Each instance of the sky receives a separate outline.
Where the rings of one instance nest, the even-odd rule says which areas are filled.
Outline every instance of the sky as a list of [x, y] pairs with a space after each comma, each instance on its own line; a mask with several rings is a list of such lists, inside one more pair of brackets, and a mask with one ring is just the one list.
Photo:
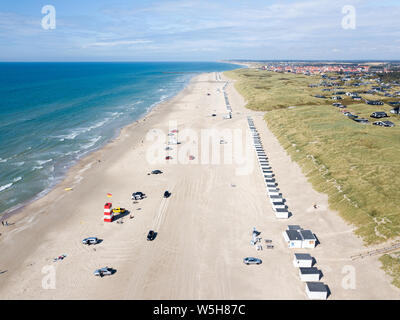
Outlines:
[[[368, 0], [195, 0], [45, 0], [0, 0], [0, 61], [212, 61], [233, 59], [272, 60], [400, 60], [400, 0]], [[55, 29], [42, 28], [42, 19], [48, 15], [41, 10], [46, 5], [54, 6], [55, 14]]]

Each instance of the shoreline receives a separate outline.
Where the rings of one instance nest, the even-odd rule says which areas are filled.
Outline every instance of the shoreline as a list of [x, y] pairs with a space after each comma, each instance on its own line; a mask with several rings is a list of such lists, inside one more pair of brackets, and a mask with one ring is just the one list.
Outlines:
[[82, 163], [86, 161], [88, 157], [104, 148], [109, 144], [113, 142], [118, 139], [125, 129], [128, 130], [133, 126], [144, 119], [150, 116], [153, 111], [154, 110], [160, 107], [164, 104], [166, 104], [177, 96], [189, 86], [193, 79], [199, 76], [204, 73], [196, 73], [184, 86], [184, 87], [175, 94], [168, 98], [166, 98], [155, 103], [148, 107], [145, 113], [137, 119], [121, 128], [118, 129], [113, 136], [108, 139], [104, 144], [93, 150], [85, 154], [80, 158], [75, 159], [62, 175], [58, 177], [59, 181], [53, 185], [43, 190], [36, 195], [31, 199], [25, 201], [3, 212], [0, 217], [0, 221], [5, 221], [9, 219], [17, 217], [26, 207], [41, 199], [45, 197], [65, 181], [70, 174], [70, 171], [73, 171], [75, 167], [81, 166]]

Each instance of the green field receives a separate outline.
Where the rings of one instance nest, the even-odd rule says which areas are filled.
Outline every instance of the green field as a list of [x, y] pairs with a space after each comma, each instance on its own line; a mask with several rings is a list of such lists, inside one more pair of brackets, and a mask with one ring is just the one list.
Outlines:
[[[328, 194], [330, 207], [338, 211], [343, 218], [355, 226], [357, 235], [361, 236], [366, 245], [381, 243], [400, 236], [400, 117], [391, 114], [390, 121], [394, 122], [396, 126], [392, 128], [377, 127], [370, 124], [365, 125], [354, 122], [342, 114], [339, 109], [332, 106], [333, 101], [314, 98], [315, 94], [331, 95], [331, 93], [322, 93], [320, 88], [309, 88], [308, 84], [321, 82], [320, 77], [277, 73], [248, 69], [240, 69], [225, 73], [229, 77], [237, 80], [235, 86], [248, 102], [249, 109], [267, 111], [265, 118], [269, 128], [295, 161], [299, 163], [309, 180], [316, 190]], [[346, 99], [343, 103], [348, 105], [348, 111], [373, 121], [369, 116], [373, 111], [385, 111], [389, 113], [391, 106], [372, 106]], [[400, 260], [386, 257], [382, 260], [384, 267], [400, 274], [400, 267], [392, 267]], [[400, 277], [395, 282], [400, 285]], [[375, 96], [375, 100], [383, 100]]]

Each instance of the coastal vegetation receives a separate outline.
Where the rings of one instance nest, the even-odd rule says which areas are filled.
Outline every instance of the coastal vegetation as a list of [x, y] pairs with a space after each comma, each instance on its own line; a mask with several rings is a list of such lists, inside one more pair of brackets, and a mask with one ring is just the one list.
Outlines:
[[[355, 233], [363, 239], [366, 245], [382, 243], [400, 236], [400, 117], [392, 114], [390, 119], [396, 126], [392, 128], [377, 127], [370, 124], [364, 125], [351, 120], [342, 114], [339, 109], [332, 106], [333, 101], [326, 99], [316, 99], [312, 96], [317, 92], [321, 93], [321, 88], [310, 88], [307, 84], [318, 83], [322, 80], [317, 76], [309, 76], [290, 74], [283, 74], [251, 69], [242, 69], [225, 73], [230, 77], [237, 80], [235, 86], [248, 102], [248, 108], [255, 110], [266, 111], [265, 119], [269, 128], [275, 135], [294, 161], [298, 162], [315, 189], [328, 195], [330, 208], [338, 211], [343, 218], [355, 227]], [[347, 111], [367, 119], [373, 111], [385, 111], [390, 114], [391, 105], [373, 106], [358, 101], [346, 101]], [[400, 259], [385, 255], [381, 260], [385, 269], [395, 276], [394, 282], [400, 287]]]
[[400, 257], [399, 253], [395, 253], [397, 254], [386, 254], [381, 257], [380, 260], [382, 264], [382, 269], [387, 273], [392, 276], [393, 280], [392, 279], [392, 284], [400, 288]]
[[247, 99], [249, 109], [261, 111], [268, 111], [276, 109], [285, 108], [292, 105], [317, 105], [321, 103], [321, 100], [310, 95], [310, 91], [308, 85], [313, 83], [315, 79], [304, 76], [298, 76], [290, 74], [281, 74], [252, 69], [240, 69], [225, 73], [230, 77], [239, 80], [234, 87]]

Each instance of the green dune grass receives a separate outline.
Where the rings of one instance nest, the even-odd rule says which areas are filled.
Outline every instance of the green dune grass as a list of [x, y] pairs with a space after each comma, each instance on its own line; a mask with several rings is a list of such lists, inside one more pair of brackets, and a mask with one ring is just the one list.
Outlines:
[[[254, 110], [267, 111], [265, 118], [269, 128], [294, 160], [299, 163], [309, 180], [316, 190], [328, 194], [330, 207], [338, 211], [343, 218], [355, 227], [355, 233], [361, 237], [366, 245], [381, 243], [400, 236], [400, 117], [392, 115], [390, 119], [396, 126], [392, 128], [386, 128], [356, 123], [342, 114], [339, 109], [332, 106], [333, 101], [314, 98], [315, 94], [331, 95], [331, 93], [322, 93], [320, 88], [308, 88], [309, 84], [321, 82], [320, 77], [289, 74], [282, 74], [250, 69], [242, 69], [226, 72], [227, 76], [237, 80], [235, 86], [248, 102], [247, 107]], [[348, 111], [373, 121], [369, 116], [373, 111], [390, 111], [391, 106], [371, 106], [347, 99]], [[400, 259], [394, 260], [386, 257], [382, 260], [385, 270], [392, 270], [400, 278]], [[400, 285], [400, 280], [395, 281], [396, 285]], [[397, 262], [399, 266], [393, 267]]]

